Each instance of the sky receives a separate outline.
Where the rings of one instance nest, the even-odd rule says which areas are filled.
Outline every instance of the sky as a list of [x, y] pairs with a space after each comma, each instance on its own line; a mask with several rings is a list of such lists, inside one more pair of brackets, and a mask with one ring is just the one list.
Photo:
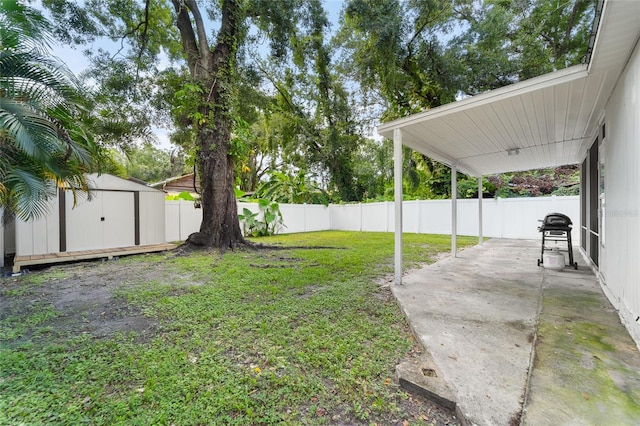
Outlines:
[[[74, 74], [78, 75], [88, 68], [89, 63], [82, 51], [88, 48], [96, 49], [101, 48], [114, 53], [119, 49], [119, 45], [109, 40], [103, 39], [95, 42], [91, 45], [72, 48], [68, 46], [54, 45], [52, 51], [53, 55], [61, 59]], [[323, 0], [324, 7], [327, 12], [332, 31], [337, 31], [339, 23], [339, 18], [344, 2], [343, 0]], [[158, 143], [158, 147], [169, 150], [173, 148], [169, 140], [169, 130], [159, 127], [154, 127], [153, 130], [156, 136]]]

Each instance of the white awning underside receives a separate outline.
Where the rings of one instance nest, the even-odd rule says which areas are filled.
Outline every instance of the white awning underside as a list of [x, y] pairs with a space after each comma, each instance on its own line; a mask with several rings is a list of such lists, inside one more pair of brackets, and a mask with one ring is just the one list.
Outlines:
[[576, 66], [521, 82], [398, 120], [380, 125], [377, 132], [390, 140], [395, 130], [400, 129], [403, 144], [449, 166], [456, 164], [458, 170], [473, 176], [478, 176], [580, 163], [584, 157], [587, 149], [596, 137], [599, 121], [603, 114], [605, 105], [640, 35], [640, 1], [628, 0], [613, 0], [605, 3], [599, 30], [590, 64]]

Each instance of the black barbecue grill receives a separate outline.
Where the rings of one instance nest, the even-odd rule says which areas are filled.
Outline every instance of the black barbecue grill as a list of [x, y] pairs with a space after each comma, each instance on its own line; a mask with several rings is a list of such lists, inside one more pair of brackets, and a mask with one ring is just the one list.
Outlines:
[[550, 213], [546, 215], [538, 229], [542, 234], [542, 238], [541, 257], [538, 261], [538, 266], [543, 265], [544, 254], [545, 250], [551, 250], [551, 247], [544, 245], [549, 242], [555, 242], [556, 244], [561, 241], [566, 241], [568, 246], [567, 250], [569, 254], [569, 266], [573, 266], [577, 270], [579, 265], [574, 261], [573, 256], [571, 235], [572, 223], [571, 219], [566, 215], [559, 213]]

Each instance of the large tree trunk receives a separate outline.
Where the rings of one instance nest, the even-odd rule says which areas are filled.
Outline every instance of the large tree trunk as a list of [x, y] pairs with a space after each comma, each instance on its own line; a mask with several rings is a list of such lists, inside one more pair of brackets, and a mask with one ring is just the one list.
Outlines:
[[217, 123], [215, 130], [208, 127], [201, 128], [198, 137], [199, 152], [198, 157], [198, 164], [200, 171], [201, 194], [202, 200], [203, 218], [200, 229], [202, 245], [225, 248], [233, 247], [244, 241], [239, 225], [234, 187], [235, 183], [233, 161], [229, 153], [230, 123], [224, 123], [224, 119], [213, 120]]
[[219, 247], [223, 249], [235, 247], [238, 243], [245, 243], [239, 226], [234, 188], [235, 183], [233, 158], [230, 154], [230, 144], [232, 121], [230, 114], [232, 99], [231, 89], [236, 66], [236, 55], [241, 23], [239, 4], [234, 0], [222, 0], [222, 17], [221, 25], [213, 51], [209, 46], [202, 18], [195, 0], [173, 0], [177, 15], [177, 22], [191, 75], [201, 88], [203, 98], [198, 110], [202, 118], [197, 123], [197, 143], [198, 149], [196, 162], [200, 177], [203, 217], [199, 233], [192, 234], [187, 241], [197, 245]]

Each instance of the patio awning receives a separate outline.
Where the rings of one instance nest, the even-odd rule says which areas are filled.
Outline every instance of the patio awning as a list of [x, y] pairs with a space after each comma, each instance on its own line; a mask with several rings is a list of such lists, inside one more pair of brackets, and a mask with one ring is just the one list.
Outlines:
[[606, 104], [640, 36], [640, 1], [628, 0], [609, 0], [603, 2], [591, 57], [588, 64], [575, 66], [521, 82], [404, 118], [380, 125], [377, 130], [379, 134], [394, 141], [395, 250], [395, 282], [400, 285], [402, 277], [402, 144], [452, 167], [452, 255], [456, 254], [457, 215], [455, 170], [478, 177], [479, 242], [482, 241], [482, 176], [486, 175], [580, 163], [595, 139], [604, 114]]
[[588, 148], [595, 138], [599, 121], [602, 116], [606, 102], [639, 36], [640, 1], [618, 1], [605, 1], [601, 22], [590, 63], [565, 69], [521, 82], [381, 125], [377, 129], [382, 136], [391, 139], [396, 129], [401, 131], [402, 144], [449, 166], [456, 165], [459, 171], [476, 176], [580, 163]]

